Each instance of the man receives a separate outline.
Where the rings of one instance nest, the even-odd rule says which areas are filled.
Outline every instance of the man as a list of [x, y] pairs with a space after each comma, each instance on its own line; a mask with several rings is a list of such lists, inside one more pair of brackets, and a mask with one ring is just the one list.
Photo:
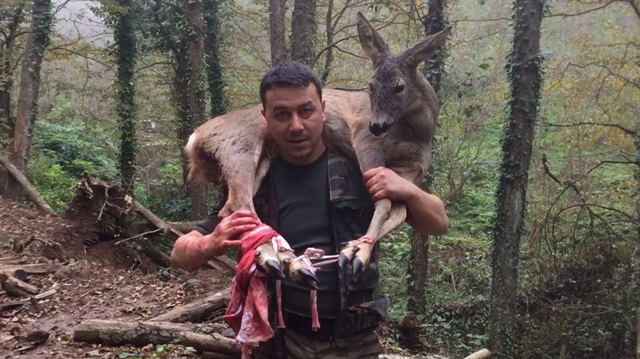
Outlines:
[[[358, 165], [327, 149], [322, 137], [325, 107], [320, 81], [310, 68], [297, 62], [284, 62], [271, 70], [263, 77], [260, 87], [260, 95], [267, 127], [280, 150], [280, 157], [274, 160], [271, 169], [254, 199], [257, 216], [250, 211], [238, 211], [220, 220], [216, 211], [193, 231], [177, 240], [171, 255], [172, 266], [192, 270], [198, 268], [210, 258], [225, 254], [228, 248], [240, 246], [239, 235], [256, 227], [262, 220], [281, 234], [299, 256], [308, 247], [321, 248], [328, 254], [337, 254], [341, 246], [365, 233], [373, 212], [373, 201], [383, 198], [405, 202], [413, 227], [422, 233], [436, 235], [447, 233], [448, 219], [442, 202], [437, 196], [427, 193], [387, 168], [374, 168], [361, 175]], [[312, 357], [377, 358], [382, 348], [374, 332], [380, 321], [386, 318], [386, 299], [378, 293], [378, 252], [376, 247], [369, 265], [355, 279], [351, 270], [341, 271], [336, 264], [325, 266], [318, 271], [318, 311], [320, 319], [320, 331], [311, 331], [309, 290], [287, 279], [282, 284], [282, 306], [285, 318], [286, 329], [277, 329], [273, 339], [253, 350], [253, 358], [308, 358]], [[270, 315], [275, 312], [274, 306], [270, 306]]]

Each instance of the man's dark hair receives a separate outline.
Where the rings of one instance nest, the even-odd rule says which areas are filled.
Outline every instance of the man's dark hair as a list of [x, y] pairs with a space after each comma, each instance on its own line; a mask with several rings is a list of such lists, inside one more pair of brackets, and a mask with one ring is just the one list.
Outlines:
[[306, 88], [312, 82], [315, 86], [320, 100], [322, 100], [322, 89], [320, 80], [310, 67], [301, 63], [294, 61], [284, 61], [274, 67], [263, 76], [260, 86], [260, 97], [263, 107], [265, 106], [265, 95], [268, 90], [275, 88]]

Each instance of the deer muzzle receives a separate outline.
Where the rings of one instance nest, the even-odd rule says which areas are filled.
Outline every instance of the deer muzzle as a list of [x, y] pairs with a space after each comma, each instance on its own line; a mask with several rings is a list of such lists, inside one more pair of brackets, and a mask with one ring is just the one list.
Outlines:
[[377, 137], [382, 135], [386, 133], [391, 127], [391, 123], [387, 122], [374, 122], [372, 121], [369, 126], [369, 129], [372, 134]]

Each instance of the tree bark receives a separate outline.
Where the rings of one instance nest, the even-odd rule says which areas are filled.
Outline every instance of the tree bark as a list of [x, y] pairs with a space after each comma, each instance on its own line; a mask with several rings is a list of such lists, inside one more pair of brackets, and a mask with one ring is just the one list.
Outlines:
[[492, 274], [490, 320], [490, 350], [499, 358], [509, 358], [516, 357], [513, 348], [514, 340], [519, 336], [515, 332], [518, 273], [520, 240], [522, 235], [526, 203], [526, 193], [537, 111], [542, 83], [542, 76], [540, 46], [540, 28], [543, 12], [543, 2], [539, 0], [516, 0], [514, 5], [515, 15], [513, 46], [507, 66], [511, 88], [508, 123], [502, 145], [502, 159], [496, 201], [496, 216], [494, 224], [492, 259]]
[[220, 59], [221, 42], [220, 37], [220, 0], [203, 0], [203, 12], [205, 31], [205, 48], [207, 71], [207, 78], [210, 100], [210, 110], [209, 117], [212, 118], [224, 114], [227, 110], [227, 105], [224, 93], [225, 82]]
[[327, 12], [325, 20], [326, 44], [326, 49], [325, 62], [321, 77], [322, 84], [326, 85], [330, 74], [332, 65], [334, 58], [333, 48], [334, 36], [334, 27], [332, 23], [333, 14], [334, 0], [329, 0], [327, 6]]
[[476, 352], [464, 358], [465, 359], [487, 359], [491, 357], [491, 353], [490, 351], [486, 349], [482, 349], [482, 350]]
[[[13, 71], [12, 56], [19, 26], [23, 19], [23, 10], [24, 6], [20, 4], [12, 6], [7, 6], [3, 18], [10, 18], [3, 41], [0, 39], [0, 136], [0, 150], [4, 150], [4, 147], [13, 134], [14, 121], [12, 117], [11, 106], [11, 93], [13, 85]], [[0, 189], [4, 188], [0, 180]]]
[[[205, 108], [204, 104], [205, 94], [203, 80], [204, 54], [204, 24], [202, 6], [201, 0], [183, 0], [183, 7], [188, 25], [186, 36], [186, 59], [188, 63], [186, 89], [187, 91], [186, 98], [188, 106], [183, 121], [181, 133], [184, 136], [180, 138], [184, 146], [187, 142], [189, 137], [198, 125], [204, 123], [205, 119]], [[188, 195], [191, 199], [191, 219], [195, 220], [205, 218], [207, 214], [207, 202], [206, 185], [199, 182], [189, 182], [186, 187]], [[184, 163], [183, 168], [185, 179], [188, 169], [188, 165], [183, 154], [183, 159]]]
[[0, 156], [0, 162], [8, 171], [11, 174], [14, 181], [19, 184], [33, 202], [37, 205], [39, 209], [48, 214], [56, 214], [51, 207], [50, 207], [20, 170], [13, 165], [7, 158]]
[[[22, 173], [26, 173], [26, 169], [29, 158], [29, 154], [32, 138], [33, 126], [37, 116], [37, 107], [40, 83], [40, 73], [43, 57], [49, 42], [49, 35], [52, 25], [52, 5], [51, 0], [35, 0], [33, 5], [31, 31], [25, 49], [25, 59], [22, 65], [20, 87], [18, 101], [15, 127], [13, 137], [10, 160]], [[6, 186], [5, 197], [18, 201], [23, 201], [22, 185], [13, 177], [9, 177]]]
[[91, 320], [82, 323], [75, 328], [73, 338], [76, 342], [80, 341], [84, 342], [114, 346], [129, 344], [141, 346], [151, 343], [158, 344], [165, 344], [178, 342], [182, 345], [193, 347], [200, 352], [205, 351], [217, 352], [225, 354], [238, 354], [234, 339], [225, 337], [216, 333], [210, 335], [199, 333], [199, 326], [195, 325], [180, 324], [163, 322], [125, 322], [102, 320]]
[[118, 116], [118, 121], [120, 132], [120, 143], [119, 164], [122, 188], [132, 189], [135, 172], [135, 163], [137, 150], [136, 117], [134, 74], [137, 50], [132, 0], [119, 0], [119, 13], [115, 15], [115, 25], [114, 34], [117, 62], [117, 79], [116, 83], [117, 93], [116, 111]]
[[[446, 0], [430, 0], [428, 3], [429, 7], [427, 15], [423, 18], [422, 22], [425, 30], [425, 35], [434, 34], [445, 29], [448, 24], [446, 9]], [[432, 86], [435, 92], [438, 93], [440, 89], [442, 75], [444, 71], [444, 59], [446, 56], [446, 50], [443, 45], [438, 51], [425, 61], [426, 68], [425, 72], [425, 76]]]
[[285, 28], [284, 23], [285, 13], [284, 0], [269, 0], [269, 10], [270, 32], [271, 58], [271, 65], [274, 66], [287, 59], [286, 43], [285, 38]]
[[[407, 281], [409, 297], [407, 304], [407, 310], [413, 314], [425, 313], [427, 304], [426, 290], [428, 279], [429, 247], [429, 236], [418, 233], [414, 231], [411, 238], [411, 254], [409, 263]], [[445, 0], [431, 0], [429, 3], [429, 10], [427, 15], [422, 21], [425, 31], [425, 35], [433, 34], [444, 29], [446, 25], [446, 7]], [[444, 56], [441, 56], [442, 48], [425, 61], [425, 75], [432, 85], [437, 94], [444, 63]], [[426, 191], [431, 191], [433, 180], [433, 168], [429, 168], [425, 179], [422, 183], [422, 188]]]
[[28, 274], [43, 274], [52, 273], [63, 267], [63, 264], [53, 263], [37, 263], [39, 264], [7, 265], [0, 265], [0, 272], [7, 272], [12, 273], [18, 270], [22, 270]]
[[36, 294], [40, 291], [38, 287], [27, 283], [15, 277], [11, 274], [12, 272], [5, 271], [0, 273], [0, 283], [2, 284], [2, 288], [9, 294], [15, 296], [29, 296], [33, 294]]
[[410, 244], [411, 248], [407, 276], [407, 292], [408, 296], [406, 308], [409, 313], [416, 314], [426, 313], [427, 302], [426, 295], [426, 287], [428, 278], [429, 242], [429, 236], [421, 234], [412, 230]]
[[291, 37], [291, 59], [312, 66], [315, 54], [315, 38], [317, 27], [315, 18], [316, 12], [316, 0], [295, 0], [292, 18]]
[[1, 303], [0, 306], [0, 312], [20, 306], [29, 303], [36, 304], [38, 300], [46, 299], [52, 296], [56, 293], [56, 289], [52, 289], [45, 292], [36, 295], [30, 298], [16, 301]]
[[174, 322], [190, 322], [195, 323], [203, 321], [215, 311], [226, 308], [230, 298], [230, 290], [228, 289], [175, 309], [163, 314], [150, 319], [147, 321]]

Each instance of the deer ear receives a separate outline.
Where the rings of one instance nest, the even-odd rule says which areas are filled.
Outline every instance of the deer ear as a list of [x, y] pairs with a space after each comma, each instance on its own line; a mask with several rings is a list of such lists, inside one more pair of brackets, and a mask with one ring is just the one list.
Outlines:
[[446, 28], [435, 34], [427, 36], [412, 47], [408, 49], [402, 54], [407, 60], [408, 67], [416, 67], [436, 52], [440, 48], [442, 47], [448, 34], [451, 32], [451, 25]]
[[360, 44], [367, 55], [372, 61], [374, 69], [376, 68], [379, 60], [388, 56], [390, 52], [387, 44], [378, 33], [359, 11], [357, 14], [357, 27]]

